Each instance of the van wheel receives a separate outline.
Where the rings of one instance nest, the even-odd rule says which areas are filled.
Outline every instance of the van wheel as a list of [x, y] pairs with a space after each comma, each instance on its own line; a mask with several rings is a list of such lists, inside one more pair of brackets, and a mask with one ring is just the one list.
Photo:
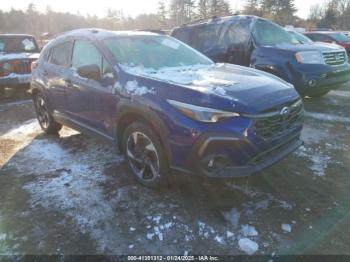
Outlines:
[[62, 125], [56, 122], [52, 116], [48, 109], [47, 104], [42, 94], [41, 95], [40, 93], [35, 96], [34, 100], [34, 104], [37, 117], [39, 123], [43, 131], [48, 134], [57, 134], [60, 129], [61, 131]]
[[164, 186], [166, 183], [168, 171], [168, 162], [166, 158], [164, 149], [158, 137], [152, 129], [144, 123], [138, 121], [128, 126], [123, 135], [123, 149], [125, 158], [129, 169], [133, 174], [138, 182], [147, 187], [155, 189]]
[[313, 93], [312, 95], [308, 95], [309, 97], [314, 98], [319, 98], [329, 93], [331, 91], [320, 91], [322, 92]]

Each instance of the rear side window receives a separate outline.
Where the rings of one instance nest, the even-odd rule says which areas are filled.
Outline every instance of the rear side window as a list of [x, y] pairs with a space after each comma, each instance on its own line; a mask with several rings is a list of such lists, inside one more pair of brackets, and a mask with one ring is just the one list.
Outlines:
[[49, 48], [45, 48], [42, 53], [41, 56], [42, 56], [42, 60], [46, 62], [49, 60], [50, 54], [51, 49]]
[[238, 20], [229, 25], [227, 31], [223, 34], [222, 39], [221, 45], [228, 48], [234, 46], [240, 46], [243, 48], [241, 49], [249, 48], [249, 43], [251, 39], [250, 26], [250, 21], [244, 20]]
[[190, 39], [189, 34], [190, 36], [189, 32], [190, 32], [189, 30], [185, 30], [179, 29], [174, 31], [172, 36], [178, 39], [183, 42], [188, 44], [190, 40], [189, 37]]
[[306, 35], [314, 41], [319, 42], [327, 41], [331, 41], [332, 39], [326, 35], [318, 34], [309, 34], [311, 35]]
[[60, 44], [52, 48], [52, 53], [50, 61], [53, 64], [65, 67], [69, 66], [70, 62], [71, 52], [72, 43], [70, 42], [67, 42]]
[[219, 25], [206, 25], [195, 30], [195, 40], [193, 44], [194, 47], [199, 50], [205, 53], [210, 51], [218, 46], [218, 41], [220, 34], [220, 30], [221, 26]]

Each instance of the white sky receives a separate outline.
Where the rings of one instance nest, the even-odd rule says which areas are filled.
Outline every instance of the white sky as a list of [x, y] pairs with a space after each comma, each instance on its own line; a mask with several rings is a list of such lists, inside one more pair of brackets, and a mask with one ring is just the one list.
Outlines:
[[[101, 16], [105, 16], [107, 8], [116, 9], [122, 9], [125, 16], [135, 16], [141, 13], [152, 13], [157, 10], [158, 2], [159, 0], [90, 0], [15, 0], [2, 0], [1, 2], [0, 9], [7, 11], [12, 7], [16, 9], [25, 9], [31, 2], [35, 4], [38, 10], [44, 11], [48, 5], [55, 11], [68, 12], [75, 13], [79, 12], [84, 15], [87, 14]], [[299, 10], [297, 15], [303, 18], [306, 18], [312, 5], [325, 3], [326, 0], [295, 0], [296, 5]], [[228, 0], [234, 9], [242, 9], [245, 2], [244, 0]], [[165, 2], [170, 2], [170, 0], [165, 0]]]

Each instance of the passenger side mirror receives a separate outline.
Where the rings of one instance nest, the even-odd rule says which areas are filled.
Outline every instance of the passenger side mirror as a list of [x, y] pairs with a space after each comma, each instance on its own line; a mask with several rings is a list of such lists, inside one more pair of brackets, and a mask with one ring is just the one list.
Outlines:
[[77, 72], [81, 77], [91, 79], [96, 81], [99, 82], [101, 81], [101, 74], [99, 66], [95, 64], [90, 64], [92, 65], [87, 65], [79, 67], [77, 70]]

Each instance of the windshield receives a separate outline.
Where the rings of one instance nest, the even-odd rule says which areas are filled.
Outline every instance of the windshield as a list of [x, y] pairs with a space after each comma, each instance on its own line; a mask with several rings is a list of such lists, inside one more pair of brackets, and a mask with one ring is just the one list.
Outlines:
[[333, 33], [329, 35], [331, 36], [329, 37], [331, 37], [338, 42], [350, 42], [350, 38], [345, 35], [341, 33]]
[[253, 31], [253, 34], [255, 41], [258, 45], [267, 46], [273, 46], [283, 44], [289, 44], [296, 45], [301, 43], [296, 39], [296, 38], [281, 27], [273, 23], [260, 19], [258, 19], [255, 24]]
[[140, 67], [158, 69], [164, 67], [169, 67], [188, 66], [202, 64], [207, 65], [214, 64], [211, 60], [197, 51], [177, 40], [171, 37], [155, 35], [132, 36], [109, 38], [104, 41], [107, 47], [115, 57], [119, 64], [134, 67]]
[[38, 47], [33, 37], [27, 36], [0, 36], [0, 52], [11, 53], [15, 53], [28, 52], [30, 53], [39, 52]]
[[294, 31], [290, 31], [289, 33], [294, 37], [301, 43], [303, 44], [308, 43], [313, 43], [313, 41], [307, 37], [299, 33]]

